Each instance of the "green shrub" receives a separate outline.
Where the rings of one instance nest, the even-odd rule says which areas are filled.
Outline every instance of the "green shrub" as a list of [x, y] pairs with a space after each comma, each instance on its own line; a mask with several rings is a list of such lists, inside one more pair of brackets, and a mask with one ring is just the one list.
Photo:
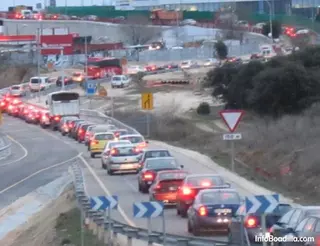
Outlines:
[[197, 109], [197, 114], [202, 115], [209, 115], [211, 111], [210, 109], [210, 105], [206, 102], [201, 102], [203, 103], [200, 103]]

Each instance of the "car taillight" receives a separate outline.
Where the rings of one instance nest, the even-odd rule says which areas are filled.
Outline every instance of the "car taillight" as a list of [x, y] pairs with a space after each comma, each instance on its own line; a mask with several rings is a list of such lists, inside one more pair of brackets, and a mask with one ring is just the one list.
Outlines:
[[200, 206], [198, 210], [199, 215], [202, 216], [207, 216], [208, 215], [208, 211], [206, 207], [204, 206]]
[[79, 136], [81, 134], [83, 134], [83, 130], [81, 129], [80, 128], [78, 132]]
[[161, 189], [161, 185], [159, 184], [157, 184], [154, 188], [155, 192], [156, 191]]
[[92, 140], [91, 143], [93, 145], [99, 144], [99, 141], [95, 140]]
[[182, 187], [182, 194], [185, 195], [191, 195], [192, 194], [192, 190], [188, 187]]
[[71, 128], [73, 127], [73, 124], [69, 124], [68, 127]]
[[5, 103], [3, 102], [2, 101], [0, 105], [2, 106], [5, 106]]
[[248, 217], [245, 222], [245, 226], [248, 228], [255, 228], [257, 225], [257, 221], [255, 217]]
[[42, 120], [47, 120], [49, 118], [47, 116], [43, 115], [42, 118]]
[[110, 151], [110, 155], [117, 155], [118, 154], [118, 150], [117, 149], [113, 149]]
[[10, 110], [14, 107], [12, 105], [9, 105], [8, 109]]
[[57, 117], [54, 117], [55, 122], [56, 121], [60, 121], [60, 117], [59, 116], [55, 116]]
[[143, 180], [152, 181], [153, 180], [155, 175], [154, 174], [150, 172], [147, 172], [143, 174]]
[[137, 146], [140, 148], [145, 148], [146, 147], [146, 143], [144, 142], [140, 144]]

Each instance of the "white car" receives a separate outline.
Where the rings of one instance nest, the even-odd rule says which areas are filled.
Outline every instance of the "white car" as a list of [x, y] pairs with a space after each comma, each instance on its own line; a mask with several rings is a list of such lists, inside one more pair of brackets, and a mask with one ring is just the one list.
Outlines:
[[128, 76], [124, 75], [114, 75], [116, 76], [112, 76], [111, 80], [111, 84], [112, 88], [121, 88], [128, 87], [130, 83], [130, 78]]
[[196, 67], [198, 65], [196, 61], [190, 60], [186, 60], [188, 61], [184, 61], [180, 64], [180, 68], [183, 69], [188, 69], [194, 67]]
[[260, 29], [261, 29], [267, 24], [265, 23], [258, 23], [253, 27]]
[[137, 147], [139, 150], [144, 151], [147, 147], [148, 140], [147, 142], [142, 135], [138, 134], [127, 134], [125, 135], [119, 136], [119, 141], [122, 140], [126, 140], [130, 141], [135, 147]]
[[135, 66], [129, 66], [128, 69], [128, 74], [136, 74], [140, 72], [144, 72], [147, 70], [143, 67], [138, 65], [133, 65]]
[[182, 21], [181, 24], [182, 25], [196, 25], [197, 24], [196, 20], [190, 19], [186, 19]]
[[204, 63], [204, 66], [214, 66], [219, 64], [219, 61], [217, 59], [213, 58], [208, 58], [210, 59], [206, 59]]
[[28, 86], [24, 84], [19, 84], [21, 85], [14, 85], [10, 87], [10, 94], [13, 96], [20, 96], [18, 97], [26, 96], [27, 92], [27, 88]]
[[48, 77], [32, 77], [31, 79], [30, 77], [29, 88], [31, 92], [35, 92], [49, 89], [51, 86], [52, 85], [51, 82]]
[[109, 158], [110, 154], [110, 150], [117, 145], [123, 145], [121, 146], [127, 145], [131, 145], [131, 142], [128, 140], [122, 140], [118, 141], [117, 140], [113, 141], [108, 141], [108, 142], [105, 147], [101, 155], [101, 160], [102, 168], [105, 169], [106, 169], [107, 159]]
[[181, 46], [175, 46], [171, 47], [171, 50], [183, 50], [183, 47]]

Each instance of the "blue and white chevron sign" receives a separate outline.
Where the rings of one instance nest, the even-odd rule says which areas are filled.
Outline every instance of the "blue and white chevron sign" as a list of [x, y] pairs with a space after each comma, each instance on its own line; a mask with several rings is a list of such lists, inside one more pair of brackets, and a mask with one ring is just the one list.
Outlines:
[[133, 214], [135, 218], [153, 218], [158, 217], [163, 215], [164, 205], [162, 202], [135, 202], [133, 205]]
[[265, 214], [275, 212], [279, 204], [279, 194], [275, 194], [271, 195], [262, 195], [247, 197], [246, 198], [245, 202], [246, 206], [246, 210], [247, 214]]
[[116, 196], [95, 196], [97, 197], [92, 197], [90, 198], [91, 208], [93, 210], [105, 210], [110, 208], [111, 209], [117, 209], [118, 201], [118, 197]]

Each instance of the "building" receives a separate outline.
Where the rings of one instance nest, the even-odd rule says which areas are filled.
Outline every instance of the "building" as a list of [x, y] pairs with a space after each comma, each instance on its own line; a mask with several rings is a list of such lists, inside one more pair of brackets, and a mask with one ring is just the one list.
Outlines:
[[[280, 14], [289, 13], [291, 6], [291, 1], [295, 1], [293, 0], [254, 0], [195, 0], [125, 0], [129, 5], [136, 10], [151, 10], [157, 8], [161, 8], [169, 10], [177, 10], [200, 11], [212, 11], [212, 12], [230, 8], [235, 9], [242, 9], [252, 13], [253, 12], [261, 12], [259, 13], [269, 12], [269, 2], [273, 9], [273, 14]], [[294, 0], [297, 1], [309, 1], [307, 0]]]

